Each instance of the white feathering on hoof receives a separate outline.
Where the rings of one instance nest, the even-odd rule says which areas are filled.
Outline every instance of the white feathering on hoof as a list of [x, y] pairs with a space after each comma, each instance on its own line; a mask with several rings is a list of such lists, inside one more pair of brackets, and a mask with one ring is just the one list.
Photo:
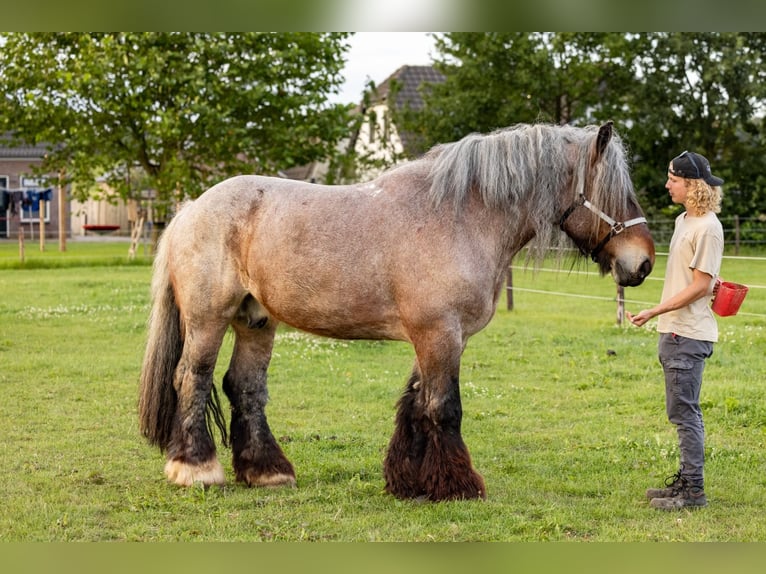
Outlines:
[[264, 487], [283, 487], [281, 486], [296, 488], [296, 482], [295, 477], [289, 474], [281, 473], [269, 475], [260, 475], [256, 477], [248, 477], [248, 482], [251, 486]]
[[200, 465], [191, 465], [178, 460], [168, 460], [165, 466], [165, 473], [169, 481], [181, 486], [191, 486], [198, 482], [200, 482], [206, 486], [215, 485], [222, 485], [225, 481], [224, 471], [217, 458], [213, 459]]

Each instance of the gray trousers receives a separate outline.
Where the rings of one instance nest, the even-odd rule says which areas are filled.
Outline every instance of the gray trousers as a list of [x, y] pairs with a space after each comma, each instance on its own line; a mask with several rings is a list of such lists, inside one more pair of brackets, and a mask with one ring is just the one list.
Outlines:
[[661, 333], [658, 348], [659, 360], [664, 370], [666, 397], [666, 411], [669, 421], [677, 427], [680, 456], [680, 474], [693, 483], [702, 485], [704, 478], [703, 472], [704, 462], [704, 426], [700, 403], [700, 392], [705, 361], [713, 352], [713, 343], [692, 339], [669, 333]]

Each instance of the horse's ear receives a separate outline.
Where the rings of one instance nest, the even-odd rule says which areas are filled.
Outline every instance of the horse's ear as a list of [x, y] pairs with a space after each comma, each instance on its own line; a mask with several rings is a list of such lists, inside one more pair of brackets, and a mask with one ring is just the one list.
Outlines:
[[600, 160], [613, 134], [613, 121], [608, 121], [599, 128], [598, 134], [596, 140], [595, 149], [592, 158], [592, 164], [594, 164]]

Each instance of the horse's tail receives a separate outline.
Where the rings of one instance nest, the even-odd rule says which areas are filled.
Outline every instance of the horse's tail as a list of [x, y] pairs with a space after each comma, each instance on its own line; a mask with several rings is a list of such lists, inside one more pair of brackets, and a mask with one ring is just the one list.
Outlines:
[[154, 445], [165, 451], [170, 443], [172, 429], [177, 403], [177, 395], [173, 383], [176, 369], [181, 357], [183, 346], [180, 313], [175, 300], [168, 270], [168, 229], [160, 240], [154, 262], [151, 288], [152, 306], [148, 327], [148, 338], [140, 377], [139, 418], [141, 433]]

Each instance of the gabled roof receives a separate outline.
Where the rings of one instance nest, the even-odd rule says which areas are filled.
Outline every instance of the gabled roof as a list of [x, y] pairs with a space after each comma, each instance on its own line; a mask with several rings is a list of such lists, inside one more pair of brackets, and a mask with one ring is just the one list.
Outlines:
[[[425, 105], [423, 100], [421, 87], [430, 83], [443, 83], [446, 77], [432, 66], [422, 65], [417, 66], [405, 65], [398, 69], [379, 85], [371, 94], [370, 104], [383, 104], [392, 109], [401, 110], [409, 108], [414, 111], [422, 110]], [[398, 134], [406, 153], [411, 154], [419, 152], [412, 147], [417, 147], [416, 137], [405, 130], [399, 129]], [[395, 96], [391, 97], [392, 86], [396, 83], [397, 87]]]
[[49, 147], [47, 144], [41, 143], [30, 145], [9, 146], [11, 139], [7, 136], [0, 136], [0, 159], [42, 159], [48, 153]]
[[418, 66], [404, 65], [398, 69], [379, 85], [373, 97], [376, 102], [387, 101], [392, 84], [396, 82], [399, 88], [394, 101], [387, 102], [389, 106], [399, 109], [408, 107], [414, 110], [419, 110], [423, 108], [424, 104], [419, 88], [423, 83], [441, 83], [445, 81], [445, 76], [431, 66]]
[[[423, 83], [443, 83], [446, 78], [432, 66], [422, 66], [404, 65], [398, 69], [379, 85], [370, 95], [369, 104], [382, 104], [400, 109], [408, 107], [413, 110], [420, 110], [425, 106], [419, 88]], [[310, 181], [316, 177], [317, 167], [316, 161], [306, 165], [293, 167], [281, 171], [279, 175], [291, 179]], [[405, 132], [398, 132], [405, 150], [409, 149], [412, 138], [410, 134]], [[393, 102], [388, 101], [390, 91], [394, 81], [398, 82], [398, 91]], [[359, 133], [358, 128], [351, 135], [348, 145], [348, 149], [354, 149]], [[355, 109], [353, 113], [358, 114], [366, 114], [365, 102], [361, 102]]]

